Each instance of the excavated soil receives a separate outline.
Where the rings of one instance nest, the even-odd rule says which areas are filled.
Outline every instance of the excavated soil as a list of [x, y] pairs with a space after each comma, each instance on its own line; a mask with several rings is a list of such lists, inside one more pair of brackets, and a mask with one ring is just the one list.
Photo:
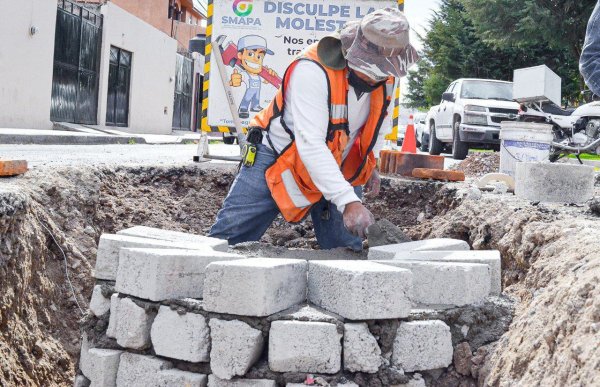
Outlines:
[[[233, 178], [234, 167], [197, 166], [43, 169], [33, 170], [21, 178], [0, 180], [0, 386], [67, 386], [72, 384], [80, 344], [79, 323], [91, 295], [96, 248], [99, 235], [138, 224], [203, 234], [207, 232]], [[461, 374], [473, 378], [469, 381], [456, 377], [458, 370], [425, 374], [428, 384], [450, 386], [484, 384], [496, 386], [525, 385], [553, 385], [570, 386], [591, 385], [600, 379], [600, 242], [597, 232], [600, 222], [587, 207], [532, 204], [507, 195], [475, 194], [458, 185], [392, 179], [384, 181], [381, 197], [367, 204], [377, 217], [390, 220], [414, 239], [445, 236], [466, 240], [476, 249], [500, 249], [503, 257], [503, 283], [506, 294], [517, 301], [514, 316], [507, 332], [495, 343], [486, 343], [472, 354], [465, 343], [454, 362], [461, 365]], [[287, 247], [318, 248], [309, 221], [289, 227], [279, 219], [261, 241], [273, 251]], [[492, 320], [499, 317], [491, 310], [482, 314], [474, 313], [463, 318]]]
[[481, 177], [489, 173], [498, 172], [500, 164], [500, 153], [496, 152], [477, 152], [475, 153], [470, 153], [467, 158], [451, 168], [451, 169], [464, 172], [467, 177]]

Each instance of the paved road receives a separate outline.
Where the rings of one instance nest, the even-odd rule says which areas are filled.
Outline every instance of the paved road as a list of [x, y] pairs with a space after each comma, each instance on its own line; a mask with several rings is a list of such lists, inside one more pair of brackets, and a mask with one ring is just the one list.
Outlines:
[[[146, 165], [167, 165], [191, 163], [197, 149], [197, 145], [174, 144], [170, 145], [148, 145], [137, 144], [133, 145], [0, 145], [0, 159], [26, 159], [31, 167], [41, 166], [116, 165], [139, 164]], [[210, 144], [210, 151], [212, 155], [231, 156], [239, 155], [239, 147], [221, 144]], [[450, 157], [446, 157], [446, 169], [457, 162]]]

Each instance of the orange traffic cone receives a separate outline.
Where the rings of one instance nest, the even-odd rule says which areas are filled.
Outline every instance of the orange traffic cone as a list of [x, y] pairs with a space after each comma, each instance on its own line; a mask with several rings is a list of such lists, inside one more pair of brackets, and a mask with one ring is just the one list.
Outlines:
[[416, 144], [416, 136], [414, 124], [414, 120], [413, 115], [410, 115], [408, 124], [406, 129], [404, 141], [403, 142], [401, 151], [405, 153], [417, 153]]

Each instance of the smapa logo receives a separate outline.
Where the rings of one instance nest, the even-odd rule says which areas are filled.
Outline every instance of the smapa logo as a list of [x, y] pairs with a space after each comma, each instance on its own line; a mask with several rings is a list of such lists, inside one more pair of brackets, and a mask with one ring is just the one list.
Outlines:
[[253, 3], [252, 5], [253, 0], [235, 0], [233, 4], [233, 10], [236, 15], [240, 17], [246, 17], [250, 15], [253, 9]]

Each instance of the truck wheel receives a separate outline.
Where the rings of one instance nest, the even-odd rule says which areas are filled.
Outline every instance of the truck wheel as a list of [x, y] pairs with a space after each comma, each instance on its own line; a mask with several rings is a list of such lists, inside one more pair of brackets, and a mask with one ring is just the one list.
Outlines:
[[460, 140], [459, 130], [460, 126], [460, 121], [457, 120], [454, 124], [453, 139], [452, 154], [454, 159], [459, 160], [464, 160], [468, 154], [469, 150], [469, 144]]
[[421, 139], [420, 146], [420, 150], [423, 152], [427, 152], [429, 148], [429, 139], [425, 133], [423, 133]]
[[429, 146], [429, 151], [430, 155], [439, 155], [443, 152], [444, 144], [437, 138], [436, 134], [435, 123], [432, 123], [430, 127]]

